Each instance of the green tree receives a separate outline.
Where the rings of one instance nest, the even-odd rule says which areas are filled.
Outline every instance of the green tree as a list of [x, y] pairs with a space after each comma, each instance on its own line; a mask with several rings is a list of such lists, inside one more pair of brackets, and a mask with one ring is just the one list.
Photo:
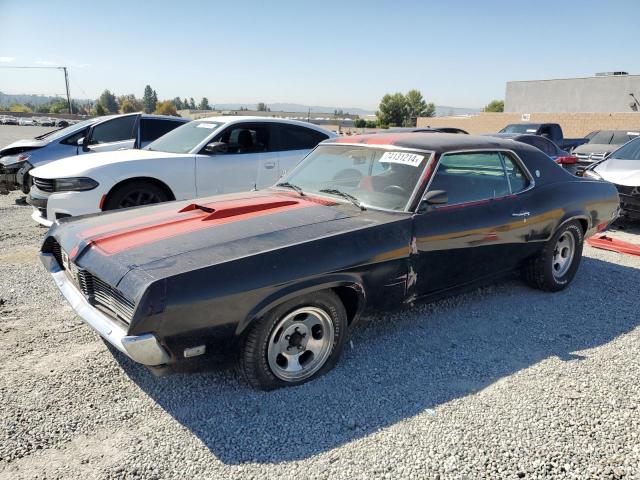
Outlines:
[[173, 103], [177, 110], [181, 110], [184, 108], [183, 106], [182, 99], [181, 101], [180, 97], [176, 97], [173, 99]]
[[145, 87], [142, 99], [142, 105], [144, 112], [149, 113], [153, 112], [155, 108], [157, 101], [157, 94], [154, 101], [154, 91], [149, 85], [145, 86]]
[[197, 107], [193, 98], [194, 97], [190, 97], [189, 104], [189, 109], [194, 110], [198, 109], [197, 108]]
[[407, 117], [404, 122], [406, 126], [416, 126], [416, 119], [419, 117], [431, 117], [435, 116], [435, 105], [432, 103], [427, 103], [423, 98], [421, 92], [415, 89], [412, 89], [405, 95], [407, 108]]
[[12, 112], [18, 112], [31, 113], [32, 109], [25, 105], [21, 104], [14, 104], [9, 107], [9, 111]]
[[168, 115], [177, 116], [176, 108], [172, 101], [166, 100], [167, 101], [157, 102], [156, 107], [153, 113], [160, 115]]
[[104, 90], [99, 99], [98, 102], [106, 112], [111, 113], [118, 113], [118, 103], [116, 98], [114, 94], [113, 95], [108, 89]]
[[203, 97], [200, 102], [200, 103], [198, 107], [199, 110], [210, 110], [211, 108], [209, 104], [208, 99], [205, 97]]
[[484, 107], [484, 111], [487, 112], [504, 112], [504, 101], [502, 100], [492, 100], [489, 104]]
[[128, 94], [126, 95], [122, 95], [118, 97], [118, 101], [120, 105], [120, 109], [123, 110], [123, 106], [124, 102], [128, 102], [127, 108], [133, 108], [133, 112], [143, 111], [143, 105], [140, 100], [136, 98], [134, 94]]
[[101, 103], [96, 103], [95, 107], [93, 111], [94, 115], [98, 116], [102, 116], [107, 114], [107, 113]]
[[366, 126], [367, 121], [365, 119], [359, 118], [354, 121], [354, 126], [357, 128], [365, 128]]
[[132, 104], [130, 100], [123, 100], [120, 105], [120, 109], [121, 113], [125, 114], [126, 113], [131, 113], [136, 112], [135, 106]]
[[365, 128], [377, 128], [378, 125], [376, 121], [372, 120], [367, 120], [366, 123]]
[[378, 111], [376, 113], [379, 123], [383, 127], [397, 127], [403, 125], [407, 116], [407, 101], [405, 96], [402, 93], [398, 92], [392, 95], [390, 94], [385, 94], [380, 102]]
[[267, 105], [263, 102], [259, 102], [256, 107], [256, 110], [259, 111], [268, 111], [268, 109]]
[[35, 112], [40, 113], [49, 113], [50, 109], [50, 104], [48, 103], [44, 104], [41, 104], [36, 107]]

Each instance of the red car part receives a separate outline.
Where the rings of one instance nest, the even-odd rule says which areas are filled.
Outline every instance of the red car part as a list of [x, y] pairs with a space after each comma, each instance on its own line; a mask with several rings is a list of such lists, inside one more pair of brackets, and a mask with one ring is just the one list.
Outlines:
[[599, 235], [587, 239], [588, 244], [593, 247], [625, 254], [640, 256], [640, 245], [630, 243], [615, 239], [605, 235]]

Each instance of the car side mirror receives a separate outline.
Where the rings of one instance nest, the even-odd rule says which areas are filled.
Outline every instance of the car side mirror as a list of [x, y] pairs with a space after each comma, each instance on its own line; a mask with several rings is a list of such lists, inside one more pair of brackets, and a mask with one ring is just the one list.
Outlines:
[[442, 190], [434, 190], [426, 193], [423, 198], [420, 204], [419, 209], [420, 213], [424, 212], [428, 210], [429, 206], [446, 204], [448, 201], [448, 195], [446, 191]]
[[228, 145], [224, 142], [212, 142], [208, 144], [207, 144], [204, 149], [207, 153], [211, 154], [222, 153], [227, 153], [228, 149]]
[[81, 137], [82, 138], [78, 139], [77, 144], [80, 148], [81, 147], [84, 145], [85, 137]]

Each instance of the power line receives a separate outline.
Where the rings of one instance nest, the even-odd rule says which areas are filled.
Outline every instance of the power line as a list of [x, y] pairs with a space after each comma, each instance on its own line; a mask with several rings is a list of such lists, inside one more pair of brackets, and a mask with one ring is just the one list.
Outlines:
[[65, 84], [68, 104], [69, 113], [73, 113], [70, 95], [69, 83], [67, 67], [65, 66], [0, 66], [0, 68], [11, 69], [53, 69], [62, 70], [64, 73]]

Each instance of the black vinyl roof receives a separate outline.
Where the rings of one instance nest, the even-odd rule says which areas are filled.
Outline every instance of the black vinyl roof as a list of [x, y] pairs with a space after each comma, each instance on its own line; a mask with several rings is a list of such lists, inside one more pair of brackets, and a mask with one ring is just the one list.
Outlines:
[[494, 137], [474, 135], [466, 135], [429, 132], [431, 133], [410, 132], [412, 133], [387, 133], [381, 134], [359, 135], [348, 137], [340, 137], [327, 140], [322, 143], [355, 144], [361, 144], [371, 146], [392, 146], [432, 151], [439, 153], [458, 150], [487, 149], [499, 149], [520, 150], [524, 148], [533, 148], [513, 140]]

